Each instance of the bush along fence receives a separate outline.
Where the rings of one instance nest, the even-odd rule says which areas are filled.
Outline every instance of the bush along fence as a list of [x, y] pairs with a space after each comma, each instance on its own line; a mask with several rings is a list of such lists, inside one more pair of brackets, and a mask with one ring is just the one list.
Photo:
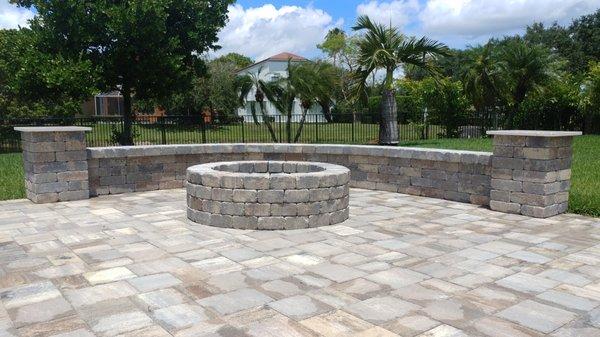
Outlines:
[[505, 131], [494, 134], [494, 153], [395, 147], [348, 145], [274, 144], [212, 144], [87, 148], [87, 152], [79, 149], [86, 148], [84, 135], [88, 128], [69, 128], [43, 127], [39, 128], [18, 128], [24, 141], [24, 162], [28, 199], [38, 203], [85, 199], [92, 196], [184, 187], [187, 169], [191, 166], [209, 162], [251, 160], [312, 161], [342, 165], [350, 169], [350, 186], [364, 188], [390, 191], [490, 206], [493, 210], [536, 217], [545, 218], [565, 212], [569, 189], [572, 138], [581, 132], [541, 132]]
[[[288, 130], [285, 116], [270, 116], [268, 121], [259, 120], [257, 124], [250, 118], [237, 118], [205, 119], [200, 116], [167, 116], [163, 117], [137, 116], [133, 123], [133, 133], [135, 145], [197, 144], [210, 143], [268, 143], [359, 144], [377, 144], [379, 129], [378, 118], [372, 115], [354, 114], [334, 114], [331, 121], [326, 121], [322, 115], [306, 115], [304, 123], [300, 123], [301, 116], [293, 116]], [[0, 119], [0, 152], [20, 152], [20, 135], [13, 128], [20, 126], [75, 126], [88, 127], [92, 130], [86, 134], [86, 140], [89, 147], [117, 146], [120, 132], [123, 128], [123, 120], [121, 116], [109, 117], [32, 118], [28, 119]], [[448, 129], [442, 125], [432, 124], [399, 123], [400, 141], [448, 138]], [[470, 138], [484, 137], [487, 128], [479, 126], [478, 120], [465, 121], [457, 130], [452, 131], [453, 137]]]

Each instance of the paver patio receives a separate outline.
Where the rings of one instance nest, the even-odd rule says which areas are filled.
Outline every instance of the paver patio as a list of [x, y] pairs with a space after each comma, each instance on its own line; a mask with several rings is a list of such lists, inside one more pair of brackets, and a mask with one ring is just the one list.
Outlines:
[[543, 220], [496, 212], [469, 204], [376, 191], [351, 190], [351, 218], [341, 225], [296, 231], [244, 231], [203, 226], [186, 220], [185, 190], [170, 190], [102, 197], [89, 200], [38, 205], [25, 200], [0, 202], [0, 336], [232, 336], [239, 337], [336, 336], [386, 337], [391, 336], [600, 336], [600, 219], [567, 214]]

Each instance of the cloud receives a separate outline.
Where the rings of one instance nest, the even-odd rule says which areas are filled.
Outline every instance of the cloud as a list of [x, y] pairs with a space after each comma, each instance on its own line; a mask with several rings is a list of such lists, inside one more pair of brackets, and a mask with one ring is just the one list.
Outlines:
[[18, 8], [18, 7], [9, 3], [8, 0], [0, 0], [0, 29], [8, 29], [21, 27], [28, 26], [28, 20], [34, 17], [34, 13], [27, 9], [22, 8]]
[[316, 45], [322, 41], [328, 30], [336, 26], [341, 26], [343, 22], [339, 20], [335, 23], [332, 17], [325, 11], [311, 7], [285, 6], [277, 8], [271, 4], [266, 4], [260, 7], [246, 8], [240, 5], [233, 5], [229, 7], [229, 22], [219, 34], [219, 43], [223, 48], [216, 53], [220, 55], [235, 51], [259, 60], [285, 51], [310, 56], [316, 53]]
[[564, 24], [576, 17], [590, 13], [600, 7], [598, 0], [463, 0], [429, 0], [419, 15], [421, 30], [426, 33], [441, 36], [458, 36], [469, 39], [474, 39], [478, 37], [491, 35], [496, 36], [523, 30], [526, 26], [536, 22], [550, 23], [557, 21]]
[[372, 1], [359, 4], [356, 11], [358, 15], [367, 15], [374, 21], [384, 24], [389, 24], [391, 20], [392, 25], [403, 28], [412, 22], [414, 18], [418, 13], [420, 7], [418, 0], [397, 0], [386, 2], [371, 0]]

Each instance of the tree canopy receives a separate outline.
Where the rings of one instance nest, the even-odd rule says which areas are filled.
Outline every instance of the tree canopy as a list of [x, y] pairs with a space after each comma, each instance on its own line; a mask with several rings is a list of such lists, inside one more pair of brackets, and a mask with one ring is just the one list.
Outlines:
[[31, 21], [31, 29], [36, 37], [40, 51], [67, 60], [82, 60], [90, 63], [95, 75], [97, 88], [102, 91], [119, 90], [125, 99], [125, 124], [121, 139], [121, 144], [132, 144], [131, 127], [131, 98], [133, 94], [137, 99], [165, 97], [178, 90], [190, 87], [194, 77], [206, 70], [201, 55], [210, 50], [216, 48], [217, 32], [226, 22], [227, 7], [234, 0], [137, 0], [115, 1], [40, 0], [10, 0], [20, 6], [35, 7], [37, 14]]

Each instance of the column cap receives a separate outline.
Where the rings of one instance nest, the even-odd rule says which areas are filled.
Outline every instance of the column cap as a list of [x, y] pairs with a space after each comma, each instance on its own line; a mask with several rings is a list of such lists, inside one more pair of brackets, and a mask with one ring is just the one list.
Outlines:
[[568, 137], [579, 136], [583, 134], [579, 131], [549, 131], [527, 130], [498, 130], [494, 131], [487, 131], [487, 135], [513, 136], [538, 137]]
[[48, 126], [46, 127], [15, 127], [14, 130], [22, 132], [83, 132], [90, 131], [93, 129], [90, 127], [68, 126]]

